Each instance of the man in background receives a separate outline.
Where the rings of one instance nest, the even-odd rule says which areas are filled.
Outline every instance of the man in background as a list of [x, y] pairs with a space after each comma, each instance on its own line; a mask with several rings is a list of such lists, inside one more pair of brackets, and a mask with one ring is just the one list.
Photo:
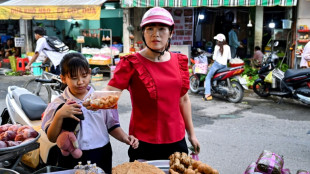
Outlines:
[[46, 57], [51, 61], [53, 65], [51, 67], [50, 72], [54, 74], [59, 75], [60, 74], [60, 70], [59, 66], [60, 62], [65, 54], [66, 53], [61, 53], [53, 50], [49, 45], [47, 42], [45, 35], [45, 30], [41, 27], [39, 27], [34, 30], [35, 38], [37, 40], [36, 45], [35, 53], [34, 55], [28, 64], [25, 68], [26, 70], [30, 70], [31, 66], [32, 63], [36, 61], [40, 54], [41, 53], [45, 54]]
[[229, 36], [229, 44], [231, 52], [231, 57], [234, 58], [236, 57], [237, 50], [238, 46], [239, 48], [243, 48], [243, 47], [239, 41], [238, 40], [238, 36], [237, 34], [239, 29], [239, 25], [235, 24], [233, 24], [231, 29], [228, 34]]

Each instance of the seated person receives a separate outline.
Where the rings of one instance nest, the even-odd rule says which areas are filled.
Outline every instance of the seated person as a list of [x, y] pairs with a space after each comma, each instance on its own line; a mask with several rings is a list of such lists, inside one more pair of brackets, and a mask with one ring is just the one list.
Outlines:
[[8, 58], [10, 56], [14, 56], [15, 50], [13, 39], [8, 39], [4, 47], [5, 54], [5, 58]]
[[263, 56], [264, 56], [262, 52], [261, 51], [259, 46], [256, 46], [255, 49], [253, 57], [251, 60], [251, 65], [254, 67], [261, 67], [263, 60]]

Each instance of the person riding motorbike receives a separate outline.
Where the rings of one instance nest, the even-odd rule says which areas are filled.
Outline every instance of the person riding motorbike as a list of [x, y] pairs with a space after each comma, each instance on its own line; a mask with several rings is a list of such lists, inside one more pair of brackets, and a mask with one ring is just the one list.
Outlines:
[[211, 68], [206, 77], [205, 82], [205, 91], [204, 93], [205, 95], [203, 99], [207, 101], [208, 101], [212, 100], [211, 91], [211, 80], [216, 71], [220, 69], [228, 67], [227, 66], [227, 60], [230, 59], [231, 59], [231, 54], [229, 45], [227, 45], [225, 35], [220, 33], [213, 38], [218, 41], [217, 42], [216, 47], [215, 45], [213, 57], [214, 62], [211, 67]]

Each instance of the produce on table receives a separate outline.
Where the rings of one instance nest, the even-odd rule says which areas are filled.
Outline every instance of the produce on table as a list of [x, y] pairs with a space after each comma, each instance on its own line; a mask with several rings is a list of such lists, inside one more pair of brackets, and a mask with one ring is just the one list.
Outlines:
[[170, 161], [169, 164], [170, 165], [169, 172], [171, 174], [219, 174], [219, 172], [215, 169], [214, 169], [207, 164], [201, 162], [193, 159], [185, 153], [184, 152], [180, 153], [181, 152], [176, 152], [168, 157]]
[[34, 139], [38, 136], [38, 132], [36, 131], [31, 127], [27, 125], [23, 126], [19, 124], [11, 125], [13, 124], [6, 124], [0, 126], [0, 148], [4, 148], [8, 147], [17, 146], [17, 145], [25, 143]]

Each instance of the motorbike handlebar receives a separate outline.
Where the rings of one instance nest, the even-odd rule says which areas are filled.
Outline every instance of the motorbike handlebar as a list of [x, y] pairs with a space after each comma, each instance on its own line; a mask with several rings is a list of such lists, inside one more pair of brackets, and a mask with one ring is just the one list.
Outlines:
[[56, 81], [53, 79], [40, 79], [39, 78], [35, 79], [36, 82], [49, 83], [53, 83]]

